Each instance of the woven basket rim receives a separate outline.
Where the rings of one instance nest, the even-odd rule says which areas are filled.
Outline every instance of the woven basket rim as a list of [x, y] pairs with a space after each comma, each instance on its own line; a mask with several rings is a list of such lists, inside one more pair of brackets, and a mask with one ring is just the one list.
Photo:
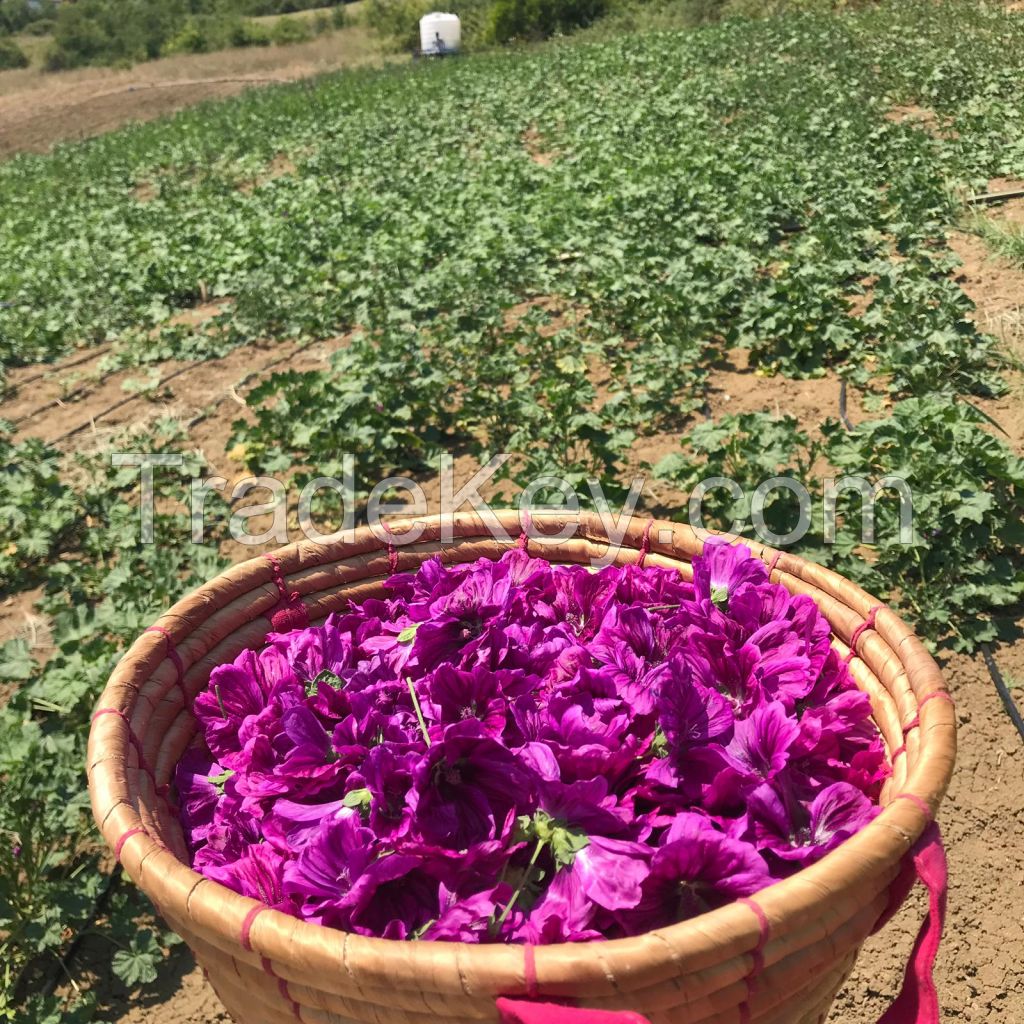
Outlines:
[[[94, 815], [99, 829], [128, 872], [161, 909], [150, 883], [138, 880], [143, 868], [162, 877], [159, 891], [183, 894], [186, 909], [216, 893], [221, 905], [234, 908], [206, 925], [227, 943], [239, 944], [241, 930], [252, 927], [254, 947], [273, 932], [295, 945], [323, 943], [325, 935], [338, 938], [346, 965], [350, 948], [402, 964], [394, 980], [436, 968], [439, 958], [455, 958], [460, 965], [483, 967], [507, 979], [510, 991], [522, 985], [523, 945], [416, 942], [362, 936], [307, 922], [272, 909], [198, 873], [140, 827], [124, 828], [126, 822], [142, 825], [124, 778], [130, 731], [124, 722], [95, 719], [90, 730], [88, 768]], [[920, 751], [914, 770], [874, 820], [816, 863], [753, 894], [769, 921], [788, 918], [816, 892], [819, 901], [828, 893], [877, 877], [881, 863], [898, 863], [932, 820], [951, 778], [956, 748], [955, 715], [950, 701], [932, 700], [921, 710]], [[928, 670], [922, 692], [910, 681], [917, 703], [934, 692], [948, 693], [937, 665], [914, 634], [892, 610], [851, 581], [806, 559], [728, 533], [694, 529], [679, 523], [634, 517], [620, 545], [625, 552], [659, 552], [691, 562], [693, 553], [680, 554], [677, 534], [691, 538], [700, 548], [711, 535], [746, 546], [770, 568], [770, 578], [786, 587], [786, 578], [809, 584], [800, 571], [809, 568], [864, 611], [856, 612], [877, 634], [896, 637], [892, 653], [911, 652]], [[581, 943], [562, 943], [534, 947], [538, 967], [576, 961], [585, 950], [646, 952], [665, 960], [682, 938], [720, 944], [740, 936], [756, 943], [761, 926], [751, 909], [735, 902], [690, 919], [632, 937]], [[608, 542], [601, 519], [593, 513], [534, 512], [524, 521], [515, 509], [493, 513], [506, 530], [518, 524], [534, 530], [526, 549], [532, 557], [548, 557], [546, 538], [566, 524], [578, 525], [577, 536]], [[333, 559], [368, 550], [385, 551], [388, 542], [365, 526], [345, 534], [345, 541], [291, 543], [270, 554], [283, 564], [295, 561], [303, 568], [329, 563], [321, 556], [330, 551]], [[171, 635], [182, 620], [182, 604], [211, 594], [219, 581], [267, 567], [266, 555], [234, 564], [177, 602], [157, 620], [156, 628]], [[142, 634], [123, 657], [97, 705], [106, 709], [124, 702], [124, 677], [133, 664], [152, 657], [161, 637], [149, 632]], [[418, 516], [390, 521], [386, 529], [396, 537], [419, 524], [453, 523], [457, 529], [475, 529], [486, 522], [473, 512], [445, 516]], [[100, 789], [117, 795], [112, 805], [99, 804]], [[671, 542], [647, 539], [670, 530]], [[550, 560], [557, 562], [557, 542], [550, 549]], [[844, 643], [830, 618], [833, 637]]]

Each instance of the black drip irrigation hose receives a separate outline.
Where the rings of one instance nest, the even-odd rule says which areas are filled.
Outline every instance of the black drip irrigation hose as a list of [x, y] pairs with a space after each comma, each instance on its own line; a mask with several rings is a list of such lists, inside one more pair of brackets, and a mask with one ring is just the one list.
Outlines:
[[71, 976], [70, 969], [73, 961], [85, 937], [93, 928], [109, 902], [112, 895], [122, 881], [122, 867], [119, 862], [110, 874], [107, 884], [97, 897], [89, 916], [77, 930], [71, 943], [60, 958], [56, 967], [44, 986], [43, 993], [48, 997], [53, 995], [62, 978]]
[[839, 417], [843, 425], [847, 432], [852, 432], [854, 428], [847, 414], [847, 382], [845, 378], [840, 378], [839, 401]]
[[966, 203], [972, 206], [983, 205], [992, 205], [1024, 197], [1024, 189], [1016, 189], [997, 193], [985, 193], [971, 196], [967, 198]]
[[982, 643], [981, 648], [983, 657], [993, 682], [1007, 713], [1024, 742], [1024, 721], [1014, 699], [1007, 686], [993, 655], [991, 648], [988, 643]]

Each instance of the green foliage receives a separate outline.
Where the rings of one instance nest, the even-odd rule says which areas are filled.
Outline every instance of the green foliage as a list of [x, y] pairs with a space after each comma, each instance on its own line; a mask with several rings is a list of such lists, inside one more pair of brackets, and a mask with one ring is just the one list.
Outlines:
[[23, 50], [11, 39], [0, 38], [0, 71], [28, 67], [30, 62]]
[[[109, 673], [129, 643], [177, 596], [209, 577], [223, 564], [213, 549], [190, 545], [187, 517], [158, 510], [153, 523], [161, 544], [141, 543], [137, 506], [139, 469], [112, 469], [105, 453], [62, 468], [65, 478], [71, 471], [78, 482], [69, 502], [80, 518], [71, 530], [79, 543], [62, 558], [40, 564], [47, 590], [41, 606], [52, 622], [54, 649], [44, 668], [20, 639], [0, 645], [0, 663], [23, 681], [0, 712], [0, 775], [4, 797], [0, 802], [0, 959], [6, 967], [0, 992], [0, 1010], [10, 1009], [16, 1020], [75, 1020], [74, 1013], [87, 1014], [87, 1003], [73, 1010], [38, 994], [45, 979], [53, 974], [72, 934], [85, 923], [108, 883], [101, 867], [102, 847], [92, 828], [82, 774], [90, 713]], [[140, 913], [136, 897], [121, 894], [98, 929], [118, 950], [113, 965], [124, 981], [144, 981], [153, 975], [159, 952], [142, 933], [124, 944], [128, 923]], [[182, 471], [158, 469], [155, 475], [157, 501], [162, 509], [184, 499], [188, 475], [199, 469], [195, 459], [187, 456]], [[33, 464], [25, 471], [45, 501], [52, 499], [52, 455], [29, 448]], [[130, 439], [133, 450], [176, 450], [182, 439], [173, 424], [163, 424], [156, 435]]]
[[891, 476], [904, 480], [913, 496], [913, 535], [909, 543], [899, 543], [899, 499], [890, 491], [875, 504], [876, 543], [867, 562], [852, 546], [861, 533], [860, 499], [845, 506], [846, 552], [841, 539], [834, 563], [839, 571], [878, 591], [894, 590], [922, 634], [936, 640], [951, 635], [954, 648], [972, 650], [979, 642], [996, 639], [999, 612], [1020, 602], [1024, 589], [1024, 463], [979, 424], [979, 417], [967, 403], [929, 398], [911, 398], [895, 406], [890, 417], [861, 424], [850, 435], [833, 425], [827, 438], [826, 458], [842, 474], [859, 474], [877, 482]]
[[178, 32], [161, 46], [161, 54], [212, 52], [228, 48], [271, 45], [273, 34], [262, 25], [234, 16], [214, 15], [210, 16], [198, 15], [187, 18]]
[[[59, 477], [59, 453], [35, 438], [14, 444], [6, 432], [8, 426], [0, 420], [0, 519], [6, 528], [0, 542], [0, 594], [25, 589], [36, 581], [47, 563], [59, 553], [75, 534], [81, 522], [83, 511], [77, 496]], [[12, 678], [1, 672], [0, 677]]]
[[[1024, 593], [1024, 463], [981, 425], [981, 417], [965, 402], [931, 396], [897, 402], [889, 416], [861, 424], [849, 433], [833, 420], [823, 426], [824, 441], [812, 441], [790, 417], [774, 418], [762, 413], [730, 416], [695, 427], [684, 440], [686, 451], [665, 458], [654, 472], [687, 491], [707, 477], [728, 477], [744, 489], [743, 497], [734, 500], [724, 488], [710, 491], [703, 505], [706, 525], [751, 532], [750, 495], [758, 484], [778, 474], [804, 483], [811, 500], [812, 530], [795, 550], [825, 563], [874, 592], [886, 593], [907, 611], [921, 633], [932, 641], [946, 641], [955, 649], [972, 650], [983, 641], [996, 639], [999, 612], [1020, 602]], [[840, 488], [835, 502], [837, 533], [825, 543], [825, 483], [810, 471], [820, 457], [833, 469], [836, 479], [857, 476], [880, 488], [866, 497], [857, 489]], [[769, 529], [782, 536], [796, 527], [800, 508], [789, 491], [773, 491], [763, 513]], [[912, 513], [912, 529], [901, 535], [902, 495]]]
[[[306, 9], [317, 4], [296, 0], [131, 0], [78, 0], [73, 4], [64, 4], [58, 10], [54, 33], [54, 42], [46, 57], [46, 68], [54, 71], [91, 64], [131, 63], [177, 53], [210, 52], [232, 47], [264, 46], [272, 43], [285, 44], [309, 40], [315, 33], [314, 24], [305, 19], [280, 18], [271, 28], [248, 19], [251, 14], [279, 14]], [[336, 23], [329, 20], [319, 30], [326, 31]]]
[[497, 42], [506, 42], [513, 40], [543, 39], [559, 33], [563, 34], [591, 24], [603, 15], [607, 9], [607, 0], [495, 0], [491, 9], [488, 37]]
[[314, 36], [314, 31], [311, 24], [302, 20], [282, 18], [276, 21], [271, 31], [271, 37], [274, 45], [287, 45], [311, 40]]
[[55, 8], [54, 0], [4, 0], [0, 0], [0, 36], [22, 32], [36, 33], [34, 27], [52, 19]]
[[[716, 473], [751, 487], [778, 473], [808, 480], [816, 523], [799, 548], [902, 605], [928, 637], [967, 649], [992, 636], [1000, 613], [1022, 600], [1021, 467], [966, 401], [1002, 389], [996, 344], [972, 323], [942, 231], [958, 211], [955, 193], [997, 174], [1024, 175], [1024, 126], [1015, 114], [1024, 66], [1024, 20], [976, 4], [903, 0], [836, 17], [807, 13], [767, 20], [723, 19], [716, 3], [679, 5], [678, 18], [721, 21], [698, 32], [666, 32], [348, 74], [261, 92], [0, 166], [0, 364], [18, 365], [113, 339], [123, 364], [208, 357], [254, 339], [336, 339], [332, 360], [312, 371], [285, 370], [256, 388], [234, 436], [252, 469], [342, 476], [344, 453], [355, 454], [360, 493], [385, 474], [432, 471], [442, 449], [480, 460], [503, 450], [517, 453], [502, 471], [513, 486], [554, 470], [579, 487], [598, 476], [610, 497], [623, 488], [648, 436], [687, 430], [678, 454], [658, 464], [658, 474], [683, 490]], [[105, 883], [80, 786], [90, 705], [126, 644], [181, 592], [217, 570], [216, 554], [189, 546], [181, 517], [157, 515], [158, 546], [138, 543], [137, 474], [88, 459], [71, 465], [39, 442], [15, 443], [0, 439], [1, 578], [9, 590], [44, 584], [56, 644], [44, 667], [25, 638], [0, 647], [0, 677], [22, 683], [0, 715], [0, 1019], [71, 1021], [92, 1011], [29, 995], [66, 947], [68, 922], [81, 921]], [[693, 424], [710, 397], [711, 370], [730, 347], [745, 346], [763, 378], [840, 373], [882, 417], [848, 432], [832, 422], [814, 434], [784, 415], [744, 414]], [[108, 35], [117, 35], [119, 60], [159, 51], [222, 8], [161, 2], [144, 34], [128, 27], [151, 0], [125, 0], [123, 31], [102, 21], [99, 0], [80, 0], [60, 13], [72, 49], [110, 60]], [[862, 512], [854, 495], [842, 496], [836, 544], [825, 545], [822, 486], [809, 480], [826, 465], [841, 474], [904, 477], [915, 496], [916, 533], [900, 545], [896, 494], [878, 497], [874, 543], [861, 540]], [[164, 936], [128, 939], [116, 897], [104, 932], [124, 981], [144, 981], [167, 945]], [[411, 0], [370, 0], [370, 19], [408, 35], [425, 9]], [[930, 106], [952, 126], [939, 137], [884, 115], [904, 101]], [[233, 300], [207, 331], [167, 321], [210, 296]], [[751, 501], [715, 489], [704, 506], [717, 526], [749, 516]], [[777, 534], [793, 528], [796, 508], [785, 491], [771, 491], [763, 513]], [[489, 0], [458, 4], [471, 45], [483, 39]], [[576, 837], [535, 826], [535, 838], [571, 859]], [[177, 474], [157, 472], [163, 501], [181, 492]], [[293, 175], [264, 173], [283, 153], [297, 166]], [[338, 526], [324, 505], [322, 528]]]

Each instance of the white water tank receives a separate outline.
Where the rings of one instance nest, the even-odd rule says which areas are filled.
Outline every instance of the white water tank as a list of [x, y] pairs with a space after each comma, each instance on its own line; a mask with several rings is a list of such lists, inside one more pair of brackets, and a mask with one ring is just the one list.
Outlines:
[[461, 25], [459, 17], [451, 13], [431, 12], [423, 16], [420, 21], [421, 51], [425, 54], [454, 53], [459, 50], [461, 42]]

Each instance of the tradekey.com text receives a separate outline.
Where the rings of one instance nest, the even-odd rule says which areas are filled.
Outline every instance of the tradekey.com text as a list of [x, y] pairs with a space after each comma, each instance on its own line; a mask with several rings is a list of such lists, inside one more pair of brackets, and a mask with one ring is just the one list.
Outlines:
[[[483, 519], [497, 540], [513, 541], [495, 514], [495, 508], [518, 507], [522, 532], [532, 535], [531, 513], [557, 512], [567, 518], [558, 534], [537, 530], [535, 536], [568, 540], [579, 526], [571, 519], [585, 508], [600, 517], [612, 556], [621, 545], [644, 492], [647, 477], [635, 474], [621, 503], [613, 506], [600, 479], [588, 478], [582, 490], [556, 474], [537, 476], [510, 501], [506, 497], [495, 503], [482, 495], [512, 454], [496, 454], [467, 480], [457, 483], [453, 457], [441, 455], [438, 476], [431, 483], [432, 502], [428, 500], [423, 481], [400, 475], [386, 476], [369, 488], [357, 482], [357, 457], [341, 456], [342, 476], [315, 476], [298, 489], [294, 482], [270, 476], [243, 476], [230, 485], [223, 476], [192, 477], [188, 497], [192, 542], [202, 544], [206, 539], [209, 501], [215, 493], [230, 505], [229, 531], [234, 540], [244, 545], [286, 544], [301, 537], [319, 543], [342, 540], [359, 525], [366, 524], [383, 543], [412, 544], [418, 541], [427, 524], [413, 524], [392, 535], [387, 520], [399, 516], [408, 519], [441, 515], [441, 542], [450, 543], [454, 536], [454, 514], [471, 510]], [[730, 532], [749, 535], [774, 548], [798, 544], [819, 521], [825, 544], [836, 543], [839, 497], [849, 494], [860, 498], [861, 543], [875, 543], [875, 505], [882, 495], [898, 500], [897, 543], [913, 544], [913, 496], [907, 481], [893, 475], [871, 480], [859, 476], [823, 477], [817, 503], [805, 483], [790, 476], [773, 476], [748, 489], [728, 477], [714, 476], [701, 481], [688, 496], [686, 519], [695, 530], [704, 528], [704, 501], [711, 492], [724, 491], [738, 507], [750, 510], [748, 518], [732, 522]], [[155, 473], [184, 468], [186, 458], [180, 454], [127, 452], [111, 454], [114, 468], [137, 467], [140, 472], [140, 530], [143, 543], [154, 543]], [[781, 534], [767, 525], [765, 513], [772, 496], [786, 492], [793, 512], [791, 529]], [[319, 524], [338, 524], [326, 533], [314, 521], [314, 507]], [[618, 482], [614, 490], [617, 502], [623, 494]], [[289, 509], [297, 513], [290, 524]]]

